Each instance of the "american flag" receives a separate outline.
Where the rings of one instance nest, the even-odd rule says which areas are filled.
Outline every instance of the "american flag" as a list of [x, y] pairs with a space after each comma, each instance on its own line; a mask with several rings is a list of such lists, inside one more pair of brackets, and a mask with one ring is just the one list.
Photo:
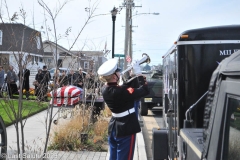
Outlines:
[[50, 104], [53, 104], [54, 106], [71, 105], [77, 104], [81, 99], [81, 95], [83, 92], [84, 91], [80, 88], [73, 86], [64, 86], [66, 87], [58, 88], [53, 94], [53, 90], [51, 93], [50, 91], [51, 97], [57, 97], [52, 99], [51, 98]]
[[131, 61], [131, 57], [129, 55], [126, 57], [126, 61], [130, 63]]

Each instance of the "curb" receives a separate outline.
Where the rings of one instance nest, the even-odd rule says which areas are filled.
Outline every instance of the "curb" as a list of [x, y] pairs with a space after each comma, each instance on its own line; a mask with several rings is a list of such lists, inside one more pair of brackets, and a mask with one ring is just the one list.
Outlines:
[[137, 135], [137, 143], [138, 149], [137, 147], [138, 153], [138, 160], [147, 160], [147, 156], [145, 143], [143, 135], [143, 131], [142, 131], [143, 129], [142, 128], [144, 127], [144, 123], [142, 118], [139, 113], [138, 117], [141, 128], [141, 133], [140, 131]]
[[137, 134], [137, 143], [136, 144], [138, 148], [137, 147], [138, 155], [138, 160], [147, 160], [147, 157], [145, 144], [143, 136], [142, 131], [138, 133]]

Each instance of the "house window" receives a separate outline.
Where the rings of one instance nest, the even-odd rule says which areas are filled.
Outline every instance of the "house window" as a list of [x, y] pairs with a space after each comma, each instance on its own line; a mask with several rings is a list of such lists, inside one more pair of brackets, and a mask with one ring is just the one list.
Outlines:
[[58, 64], [57, 65], [58, 67], [62, 67], [63, 60], [62, 59], [58, 59]]
[[2, 30], [0, 30], [0, 45], [2, 45], [2, 34], [3, 36]]
[[32, 58], [32, 64], [34, 64], [34, 56], [30, 57]]
[[43, 62], [43, 58], [41, 57], [39, 57], [39, 62]]
[[84, 69], [89, 69], [89, 62], [84, 62]]
[[37, 49], [41, 49], [41, 43], [39, 35], [38, 37], [37, 35], [35, 40], [36, 40]]
[[38, 57], [36, 55], [35, 57], [35, 61], [37, 64], [38, 61]]
[[51, 57], [50, 59], [49, 57], [47, 60], [48, 63], [51, 63], [52, 61]]

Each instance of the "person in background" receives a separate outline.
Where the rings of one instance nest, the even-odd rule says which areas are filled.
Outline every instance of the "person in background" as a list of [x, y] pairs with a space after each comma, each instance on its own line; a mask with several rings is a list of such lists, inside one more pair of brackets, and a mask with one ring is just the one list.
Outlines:
[[[30, 93], [29, 92], [29, 87], [30, 89], [29, 82], [30, 70], [25, 68], [27, 67], [24, 65], [23, 67], [23, 71], [18, 73], [19, 80], [21, 77], [23, 81], [22, 82], [22, 90], [25, 90], [26, 94], [26, 98], [28, 101]], [[21, 85], [20, 83], [19, 85]]]
[[57, 71], [56, 69], [53, 76], [53, 80], [54, 82], [56, 77], [56, 84], [59, 84], [60, 72], [58, 68]]
[[4, 82], [4, 77], [5, 73], [2, 66], [0, 66], [0, 97], [2, 97], [2, 89]]
[[48, 84], [51, 78], [50, 72], [47, 70], [47, 66], [43, 66], [43, 69], [40, 75], [39, 76], [39, 80], [37, 81], [40, 81], [40, 87], [39, 91], [38, 98], [40, 101], [48, 101], [47, 98]]
[[76, 76], [77, 78], [76, 82], [77, 81], [76, 83], [78, 85], [76, 86], [83, 89], [84, 84], [84, 80], [86, 76], [86, 74], [82, 72], [82, 68], [79, 68], [79, 74], [78, 72]]
[[38, 72], [35, 76], [34, 87], [35, 85], [35, 96], [38, 96], [40, 87], [40, 75], [42, 71], [42, 69], [38, 69]]
[[68, 75], [68, 79], [69, 85], [73, 85], [77, 86], [77, 76], [73, 69], [71, 69], [69, 74]]
[[53, 76], [53, 82], [49, 84], [49, 86], [51, 90], [51, 92], [54, 88], [58, 88], [60, 86], [59, 83], [60, 73], [59, 69], [56, 69]]
[[59, 79], [59, 83], [60, 87], [63, 87], [68, 85], [68, 78], [66, 74], [66, 72], [64, 69]]
[[132, 65], [134, 74], [138, 75], [140, 82], [140, 88], [133, 88], [127, 85], [129, 84], [118, 85], [120, 77], [120, 70], [117, 66], [118, 62], [116, 59], [110, 59], [101, 65], [98, 70], [99, 78], [106, 83], [102, 90], [102, 94], [105, 102], [111, 111], [112, 113], [112, 117], [109, 123], [108, 130], [108, 138], [110, 155], [109, 160], [132, 160], [133, 158], [135, 146], [135, 141], [136, 133], [140, 132], [141, 130], [137, 117], [135, 113], [134, 104], [135, 99], [139, 99], [143, 97], [149, 93], [148, 86], [145, 78], [141, 74], [141, 69], [138, 63], [134, 62]]
[[8, 91], [9, 97], [12, 98], [14, 93], [17, 93], [18, 91], [18, 89], [16, 83], [18, 79], [16, 74], [14, 70], [13, 69], [13, 65], [12, 67], [10, 64], [9, 69], [7, 72], [6, 83], [7, 81]]
[[95, 88], [95, 82], [94, 84], [95, 80], [95, 75], [94, 75], [92, 70], [89, 70], [88, 74], [86, 76], [87, 89], [91, 89]]

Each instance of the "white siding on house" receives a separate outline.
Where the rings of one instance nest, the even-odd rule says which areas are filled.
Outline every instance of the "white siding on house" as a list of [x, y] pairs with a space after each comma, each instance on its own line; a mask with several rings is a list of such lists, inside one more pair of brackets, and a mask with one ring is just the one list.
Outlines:
[[36, 39], [37, 49], [41, 49], [41, 40], [39, 36], [36, 36]]
[[78, 65], [76, 61], [78, 59], [74, 58], [73, 58], [69, 56], [70, 57], [65, 57], [61, 58], [64, 59], [63, 62], [62, 67], [65, 68], [77, 69], [78, 67]]
[[3, 34], [2, 30], [0, 30], [0, 45], [2, 45], [2, 40]]

